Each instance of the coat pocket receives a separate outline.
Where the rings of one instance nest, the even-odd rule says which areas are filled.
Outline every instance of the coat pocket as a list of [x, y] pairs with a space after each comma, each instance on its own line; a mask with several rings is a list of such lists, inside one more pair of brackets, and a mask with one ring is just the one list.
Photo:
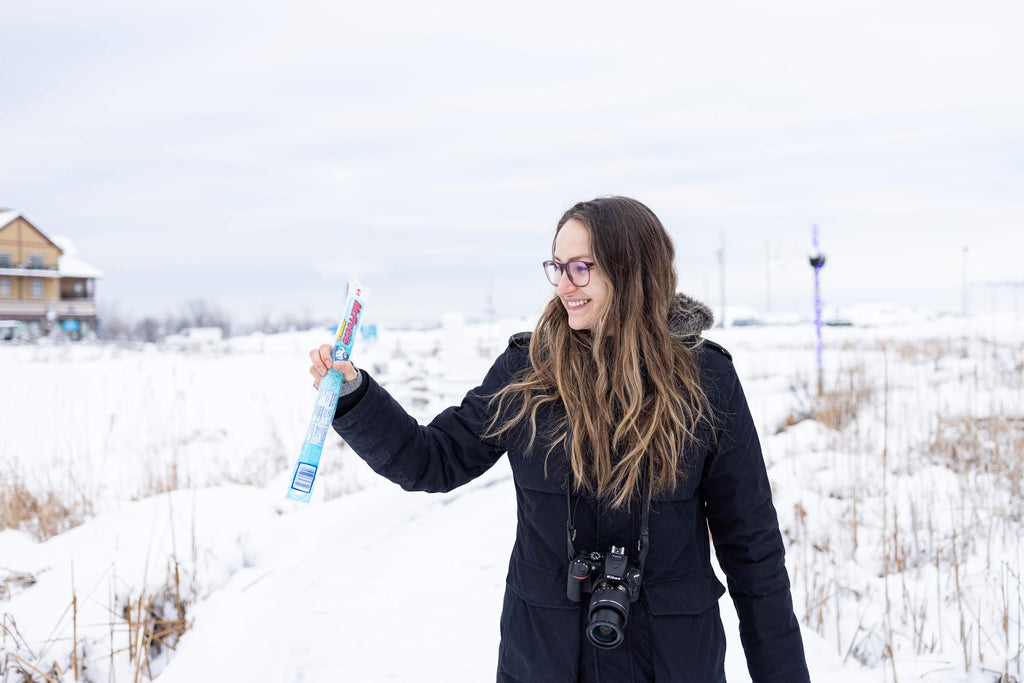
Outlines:
[[555, 570], [530, 563], [514, 557], [510, 561], [507, 582], [508, 588], [527, 604], [537, 607], [578, 610], [580, 605], [569, 600], [567, 596], [568, 560], [564, 569]]
[[654, 581], [645, 581], [642, 589], [646, 596], [648, 611], [655, 616], [682, 615], [697, 615], [705, 612], [717, 603], [719, 599], [725, 592], [725, 588], [710, 568], [679, 578]]

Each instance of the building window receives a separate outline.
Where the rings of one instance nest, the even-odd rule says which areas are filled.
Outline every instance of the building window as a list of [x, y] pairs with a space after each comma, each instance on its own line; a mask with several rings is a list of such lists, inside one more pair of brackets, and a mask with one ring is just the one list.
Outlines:
[[34, 278], [30, 280], [30, 296], [33, 298], [42, 298], [44, 295], [44, 284], [42, 279]]
[[33, 254], [29, 254], [28, 261], [28, 267], [34, 269], [40, 269], [45, 268], [45, 257], [41, 254], [35, 253]]
[[5, 298], [9, 298], [12, 296], [11, 287], [11, 282], [10, 278], [0, 278], [0, 297]]
[[10, 252], [0, 252], [0, 268], [12, 268], [12, 257]]

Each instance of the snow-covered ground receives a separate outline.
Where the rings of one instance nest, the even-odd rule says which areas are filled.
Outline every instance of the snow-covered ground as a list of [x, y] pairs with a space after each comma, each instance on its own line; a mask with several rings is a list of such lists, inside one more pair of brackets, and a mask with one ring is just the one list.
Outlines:
[[[443, 495], [409, 494], [376, 477], [332, 434], [311, 505], [290, 502], [283, 497], [314, 401], [306, 351], [331, 337], [328, 330], [238, 338], [200, 353], [84, 344], [0, 347], [0, 492], [3, 520], [24, 517], [22, 530], [0, 530], [0, 680], [66, 681], [84, 681], [239, 682], [358, 681], [486, 681], [494, 678], [501, 597], [515, 521], [513, 485], [505, 462], [461, 490]], [[1022, 680], [1021, 493], [1024, 450], [1024, 321], [1013, 317], [903, 318], [905, 323], [825, 329], [824, 397], [817, 400], [813, 326], [732, 327], [707, 333], [732, 351], [761, 434], [785, 537], [797, 611], [814, 680], [968, 682]], [[378, 339], [358, 342], [355, 360], [375, 374], [417, 417], [426, 420], [478, 382], [510, 333], [531, 326], [522, 319], [470, 326], [448, 317], [445, 327], [426, 331], [381, 330]], [[729, 599], [722, 600], [729, 638], [728, 680], [748, 680]], [[160, 620], [168, 633], [147, 639], [146, 625]], [[178, 619], [189, 625], [179, 639]], [[38, 541], [45, 530], [62, 532]]]

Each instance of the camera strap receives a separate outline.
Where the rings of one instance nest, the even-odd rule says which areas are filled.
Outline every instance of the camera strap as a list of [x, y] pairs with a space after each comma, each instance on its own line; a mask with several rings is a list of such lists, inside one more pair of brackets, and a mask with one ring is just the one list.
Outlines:
[[[651, 504], [650, 482], [647, 476], [648, 462], [644, 462], [644, 475], [642, 479], [641, 494], [643, 505], [641, 516], [641, 528], [640, 537], [637, 543], [637, 563], [640, 568], [644, 567], [649, 548], [649, 519]], [[567, 503], [567, 544], [568, 556], [570, 560], [576, 557], [576, 550], [574, 544], [576, 529], [574, 525], [575, 516], [580, 497], [578, 497], [574, 506], [572, 499], [572, 487], [571, 480], [566, 483]]]

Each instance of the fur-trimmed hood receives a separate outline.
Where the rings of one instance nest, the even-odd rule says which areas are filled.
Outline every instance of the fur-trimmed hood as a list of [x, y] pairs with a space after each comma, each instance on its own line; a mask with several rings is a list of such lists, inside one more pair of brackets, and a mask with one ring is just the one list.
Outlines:
[[669, 328], [673, 336], [683, 337], [698, 336], [705, 330], [709, 329], [713, 326], [714, 318], [710, 308], [698, 300], [678, 292], [674, 301], [669, 310]]

